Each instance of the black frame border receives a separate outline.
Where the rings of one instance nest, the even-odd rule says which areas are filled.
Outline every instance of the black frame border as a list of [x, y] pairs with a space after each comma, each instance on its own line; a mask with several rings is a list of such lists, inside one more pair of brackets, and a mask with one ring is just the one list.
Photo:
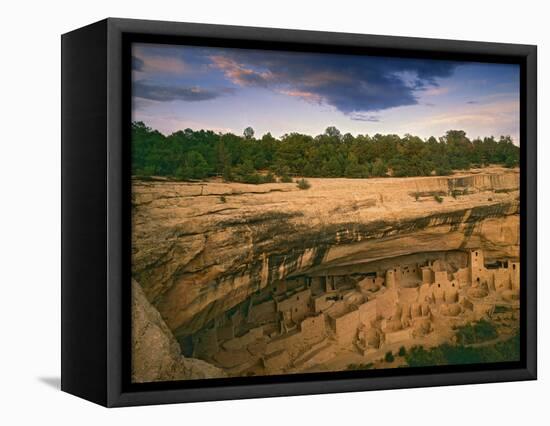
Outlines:
[[[107, 251], [107, 349], [106, 406], [120, 406], [296, 395], [509, 381], [536, 379], [536, 225], [536, 46], [427, 39], [228, 26], [119, 19], [109, 18], [107, 22]], [[130, 284], [130, 248], [128, 239], [131, 234], [129, 140], [130, 111], [129, 44], [135, 41], [207, 45], [278, 50], [292, 50], [456, 60], [520, 64], [521, 86], [520, 138], [521, 158], [520, 186], [521, 248], [521, 324], [522, 360], [518, 363], [508, 363], [377, 370], [354, 372], [317, 373], [230, 379], [216, 379], [138, 384], [129, 383]]]

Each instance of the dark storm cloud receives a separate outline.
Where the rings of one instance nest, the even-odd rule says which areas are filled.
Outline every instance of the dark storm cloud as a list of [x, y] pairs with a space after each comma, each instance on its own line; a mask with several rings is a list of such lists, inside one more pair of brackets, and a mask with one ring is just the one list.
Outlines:
[[155, 83], [144, 81], [136, 81], [133, 85], [133, 97], [156, 101], [173, 101], [177, 100], [186, 101], [203, 101], [217, 98], [224, 95], [232, 93], [233, 89], [228, 88], [214, 89], [208, 89], [192, 86], [192, 87], [168, 85], [160, 85]]
[[[331, 105], [346, 114], [373, 112], [395, 107], [418, 104], [416, 94], [425, 89], [438, 86], [437, 79], [451, 76], [458, 63], [442, 61], [341, 55], [281, 52], [224, 50], [219, 50], [210, 56], [213, 67], [218, 69], [235, 84], [242, 86], [266, 87], [284, 94]], [[368, 116], [359, 115], [355, 119], [370, 121]]]

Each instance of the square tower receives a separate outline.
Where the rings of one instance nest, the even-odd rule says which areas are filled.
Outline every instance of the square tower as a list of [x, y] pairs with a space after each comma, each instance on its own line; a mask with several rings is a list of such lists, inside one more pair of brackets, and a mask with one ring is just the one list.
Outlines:
[[385, 281], [386, 287], [389, 288], [395, 288], [396, 284], [396, 269], [388, 269], [386, 272]]
[[512, 288], [516, 290], [520, 288], [520, 266], [519, 262], [510, 262], [509, 266], [510, 272], [510, 276], [512, 287]]
[[475, 249], [470, 251], [470, 275], [472, 284], [480, 283], [483, 280], [485, 267], [484, 264], [484, 258], [483, 251], [479, 249]]

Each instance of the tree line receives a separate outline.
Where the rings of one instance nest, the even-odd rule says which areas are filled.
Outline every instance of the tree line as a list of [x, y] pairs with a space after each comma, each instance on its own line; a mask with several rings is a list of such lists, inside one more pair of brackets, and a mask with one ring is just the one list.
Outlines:
[[252, 128], [247, 127], [241, 136], [230, 133], [218, 133], [208, 130], [185, 129], [166, 136], [140, 122], [133, 122], [132, 127], [132, 174], [140, 177], [163, 176], [183, 180], [204, 179], [211, 176], [222, 176], [224, 180], [251, 183], [275, 182], [278, 176], [282, 182], [292, 181], [292, 176], [361, 178], [391, 176], [402, 177], [411, 176], [450, 175], [452, 170], [498, 164], [513, 168], [519, 164], [519, 149], [509, 136], [501, 136], [498, 140], [492, 137], [470, 140], [462, 130], [449, 130], [442, 138], [431, 137], [425, 140], [413, 135], [400, 136], [392, 134], [359, 135], [343, 134], [335, 127], [328, 127], [324, 133], [314, 137], [298, 133], [285, 134], [278, 139], [268, 133], [257, 139]]

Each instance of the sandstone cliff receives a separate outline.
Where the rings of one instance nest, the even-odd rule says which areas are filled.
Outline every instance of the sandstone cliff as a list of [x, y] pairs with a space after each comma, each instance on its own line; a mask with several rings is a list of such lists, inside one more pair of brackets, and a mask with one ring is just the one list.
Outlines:
[[210, 378], [217, 377], [225, 377], [225, 372], [201, 360], [184, 358], [181, 354], [180, 347], [158, 312], [148, 301], [138, 283], [132, 280], [132, 381], [137, 383], [144, 382]]
[[147, 297], [160, 312], [170, 329], [177, 335], [185, 335], [200, 329], [210, 321], [274, 281], [289, 275], [324, 267], [345, 265], [418, 252], [482, 247], [489, 257], [518, 256], [519, 234], [519, 173], [515, 170], [493, 168], [445, 177], [362, 179], [310, 179], [311, 189], [302, 192], [293, 184], [251, 185], [219, 182], [193, 183], [134, 181], [133, 202], [133, 270]]

